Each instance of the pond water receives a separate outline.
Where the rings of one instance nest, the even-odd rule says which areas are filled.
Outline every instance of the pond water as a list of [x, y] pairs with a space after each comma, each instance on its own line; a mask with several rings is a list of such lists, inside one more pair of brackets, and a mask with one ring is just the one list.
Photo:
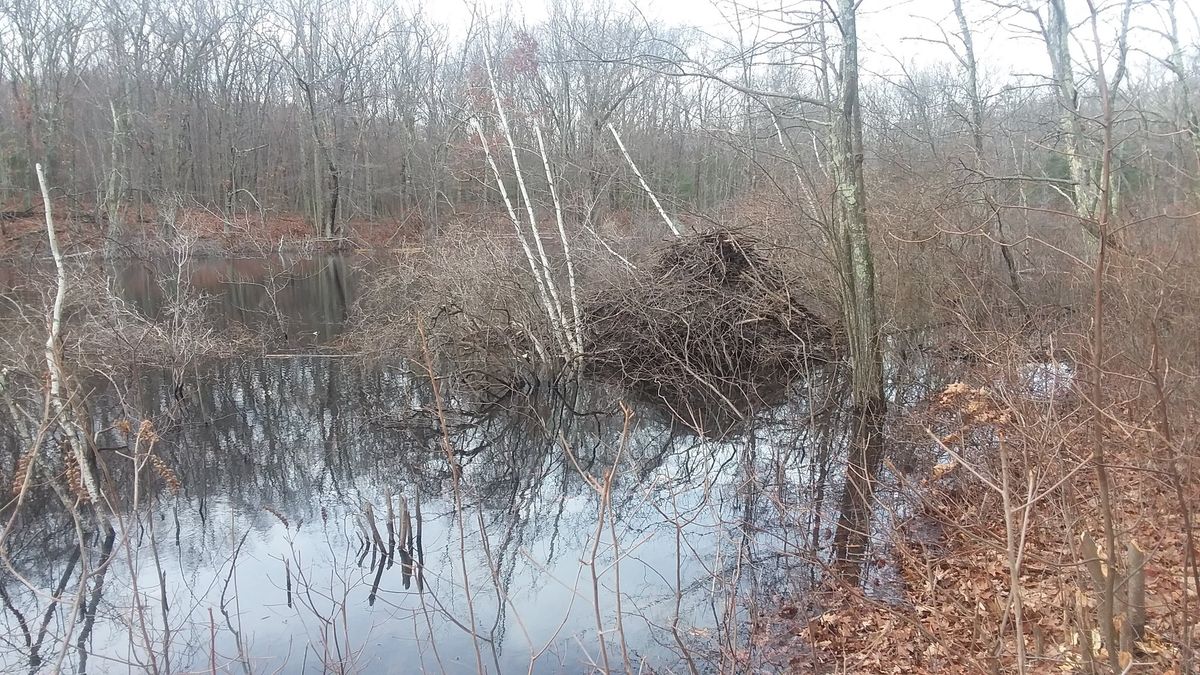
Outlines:
[[[794, 385], [785, 402], [722, 439], [704, 438], [655, 405], [623, 400], [620, 393], [599, 385], [518, 385], [502, 396], [459, 390], [408, 362], [370, 363], [327, 347], [342, 331], [360, 279], [351, 260], [320, 258], [296, 262], [202, 260], [188, 262], [189, 290], [210, 295], [209, 318], [223, 329], [275, 330], [276, 351], [192, 364], [181, 389], [170, 371], [140, 370], [98, 385], [89, 406], [104, 461], [118, 491], [111, 528], [72, 519], [53, 491], [37, 491], [17, 514], [4, 551], [11, 564], [0, 572], [0, 667], [6, 672], [330, 672], [565, 673], [620, 671], [647, 672], [739, 672], [729, 658], [747, 649], [746, 627], [756, 613], [772, 611], [779, 596], [799, 597], [820, 578], [836, 518], [847, 425], [835, 377], [817, 376]], [[120, 271], [114, 287], [149, 317], [162, 310], [162, 267], [131, 266]], [[157, 441], [134, 445], [123, 421], [152, 423]], [[3, 436], [4, 456], [15, 463], [25, 448], [13, 434]], [[130, 468], [137, 458], [145, 464], [136, 482]]]
[[[183, 263], [186, 292], [208, 298], [206, 313], [211, 325], [218, 329], [242, 327], [261, 332], [286, 347], [318, 346], [327, 343], [342, 332], [360, 282], [362, 266], [373, 267], [370, 262], [340, 255], [323, 255], [312, 257], [290, 256], [268, 258], [190, 258]], [[147, 316], [160, 317], [177, 286], [175, 264], [161, 260], [148, 262], [131, 260], [120, 263], [113, 274], [115, 290]]]

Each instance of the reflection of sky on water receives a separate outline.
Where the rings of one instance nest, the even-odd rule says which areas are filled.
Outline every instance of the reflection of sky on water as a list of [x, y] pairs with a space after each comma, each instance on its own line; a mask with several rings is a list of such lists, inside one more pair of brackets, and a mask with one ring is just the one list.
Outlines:
[[[414, 662], [432, 670], [475, 671], [473, 643], [458, 623], [469, 623], [462, 578], [458, 529], [430, 391], [424, 381], [392, 368], [364, 368], [346, 359], [300, 356], [212, 363], [192, 373], [192, 398], [176, 415], [152, 414], [163, 437], [158, 452], [178, 474], [185, 488], [179, 498], [159, 493], [152, 516], [129, 524], [129, 552], [118, 542], [91, 641], [91, 669], [117, 666], [146, 651], [138, 641], [130, 648], [131, 554], [152, 637], [163, 640], [157, 576], [148, 527], [152, 526], [167, 589], [173, 668], [208, 669], [214, 614], [217, 662], [239, 672], [237, 632], [254, 670], [319, 671], [314, 650], [333, 640], [318, 614], [332, 617], [345, 656], [347, 634], [356, 667], [376, 672], [409, 672]], [[580, 467], [593, 477], [603, 476], [618, 451], [622, 422], [618, 413], [577, 417], [563, 413], [552, 393], [535, 400], [490, 408], [452, 398], [446, 402], [452, 445], [462, 452], [467, 564], [485, 664], [506, 672], [526, 672], [531, 654], [544, 651], [534, 672], [576, 672], [587, 659], [598, 660], [590, 571], [586, 564], [596, 530], [599, 501], [559, 442], [564, 438]], [[754, 435], [756, 440], [699, 441], [647, 408], [636, 414], [611, 501], [620, 551], [622, 617], [629, 646], [654, 664], [676, 665], [672, 635], [677, 542], [671, 518], [683, 519], [679, 575], [685, 587], [679, 630], [711, 629], [726, 603], [724, 583], [750, 559], [755, 570], [740, 570], [745, 590], [758, 577], [768, 581], [793, 562], [771, 555], [785, 548], [802, 549], [811, 523], [788, 523], [797, 533], [783, 533], [772, 499], [809, 499], [806, 484], [817, 470], [801, 444], [808, 435], [806, 413], [795, 405], [775, 410]], [[361, 505], [371, 502], [382, 530], [388, 489], [397, 497], [421, 495], [425, 593], [403, 587], [400, 561], [382, 574], [375, 606], [367, 604], [374, 576], [369, 557], [357, 565]], [[601, 609], [606, 629], [612, 629], [617, 597], [610, 530], [606, 524], [597, 547]], [[169, 373], [143, 373], [131, 398], [140, 411], [165, 411], [173, 405]], [[573, 402], [576, 409], [614, 410], [607, 392], [586, 390]], [[60, 560], [25, 560], [51, 584], [66, 563]], [[11, 595], [34, 616], [45, 603], [10, 582]], [[95, 409], [98, 422], [107, 425], [120, 414], [101, 397]], [[1, 650], [0, 663], [13, 668], [21, 661], [20, 650]], [[293, 607], [287, 607], [287, 570], [293, 579]], [[72, 534], [61, 532], [62, 550], [71, 550]], [[755, 545], [745, 548], [741, 532], [749, 530]], [[621, 658], [610, 634], [609, 659]], [[481, 543], [480, 521], [488, 537], [488, 552]], [[287, 528], [267, 507], [289, 520]]]
[[[208, 671], [214, 661], [225, 672], [320, 672], [323, 651], [358, 672], [476, 672], [462, 572], [465, 559], [483, 662], [490, 672], [527, 672], [532, 654], [539, 654], [534, 672], [579, 672], [600, 661], [589, 558], [596, 547], [599, 603], [611, 667], [622, 668], [614, 631], [617, 599], [632, 657], [664, 670], [681, 668], [673, 627], [677, 585], [681, 585], [679, 638], [702, 653], [728, 638], [724, 616], [744, 627], [750, 602], [799, 593], [816, 578], [812, 560], [824, 560], [836, 518], [848, 422], [835, 379], [819, 372], [729, 440], [702, 440], [655, 407], [638, 406], [611, 493], [621, 577], [618, 595], [609, 520], [595, 545], [600, 499], [579, 473], [600, 479], [619, 453], [623, 423], [615, 392], [593, 386], [568, 394], [539, 389], [490, 403], [446, 385], [446, 429], [463, 465], [464, 545], [460, 536], [440, 427], [428, 381], [394, 364], [367, 365], [352, 358], [300, 355], [198, 364], [186, 373], [187, 402], [176, 402], [171, 373], [140, 370], [122, 381], [123, 399], [102, 384], [91, 405], [97, 428], [106, 428], [125, 415], [152, 419], [162, 438], [156, 451], [183, 482], [179, 497], [156, 491], [151, 509], [123, 506], [121, 527], [88, 643], [89, 671], [126, 671], [145, 659], [144, 631], [159, 654], [166, 637], [158, 588], [158, 566], [165, 577], [171, 670]], [[332, 336], [342, 329], [353, 274], [331, 258], [287, 267], [292, 280], [266, 294], [259, 271], [225, 261], [196, 262], [191, 282], [216, 296], [209, 310], [220, 322], [253, 324], [278, 306], [290, 331]], [[36, 628], [76, 548], [72, 527], [48, 492], [26, 506], [24, 526], [9, 545], [15, 566], [39, 589], [36, 593], [0, 572], [14, 607]], [[362, 505], [371, 503], [382, 533], [388, 493], [413, 505], [420, 496], [424, 592], [405, 586], [400, 556], [380, 575], [375, 603], [368, 602], [376, 574], [362, 548]], [[27, 669], [28, 654], [12, 611], [4, 611], [0, 628], [12, 637], [0, 644], [0, 669]], [[931, 375], [925, 367], [894, 368], [889, 392], [898, 402], [921, 396]], [[141, 271], [125, 271], [121, 283], [142, 312], [155, 313], [157, 286]], [[68, 621], [57, 611], [49, 623], [41, 654], [48, 670]], [[128, 461], [106, 450], [117, 484], [129, 486]], [[101, 556], [99, 535], [80, 558], [94, 569]], [[109, 431], [100, 446], [120, 447], [125, 441]], [[65, 663], [76, 664], [77, 624]], [[135, 580], [145, 612], [133, 613]], [[14, 438], [0, 441], [13, 458], [19, 453]], [[67, 594], [74, 592], [79, 570], [73, 568]]]

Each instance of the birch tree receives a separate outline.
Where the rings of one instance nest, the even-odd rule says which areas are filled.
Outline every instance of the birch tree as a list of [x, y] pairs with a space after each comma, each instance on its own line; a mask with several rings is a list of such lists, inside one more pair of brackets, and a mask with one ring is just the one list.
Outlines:
[[69, 379], [64, 364], [62, 345], [64, 326], [63, 313], [68, 291], [68, 282], [64, 256], [60, 248], [53, 216], [50, 191], [41, 163], [35, 169], [43, 201], [47, 237], [57, 276], [55, 297], [47, 321], [47, 339], [45, 345], [45, 354], [48, 376], [47, 409], [53, 411], [64, 434], [84, 495], [76, 495], [90, 501], [97, 509], [97, 513], [103, 514], [103, 503], [98, 479], [93, 468], [94, 446], [93, 438], [84, 425], [89, 423], [88, 414], [80, 414], [77, 407], [82, 405], [75, 393], [70, 390]]
[[1086, 233], [1094, 240], [1100, 235], [1094, 221], [1099, 193], [1093, 174], [1091, 161], [1088, 154], [1079, 93], [1076, 85], [1070, 46], [1070, 27], [1065, 0], [1048, 0], [1048, 20], [1042, 29], [1052, 69], [1052, 76], [1062, 115], [1061, 130], [1066, 140], [1066, 153], [1072, 188], [1072, 202], [1076, 213]]
[[[1096, 167], [1094, 144], [1089, 141], [1086, 123], [1089, 118], [1076, 82], [1075, 66], [1071, 51], [1071, 27], [1066, 0], [1048, 0], [1047, 15], [1044, 20], [1039, 10], [1027, 10], [1037, 18], [1052, 68], [1052, 79], [1061, 112], [1060, 131], [1065, 139], [1067, 162], [1071, 184], [1071, 199], [1075, 214], [1093, 245], [1101, 235], [1097, 221], [1100, 211], [1099, 200], [1104, 193], [1115, 199], [1115, 193], [1110, 185], [1102, 185], [1100, 173]], [[1123, 77], [1128, 49], [1127, 39], [1132, 3], [1127, 2], [1122, 5], [1120, 24], [1117, 35], [1116, 56], [1119, 63], [1117, 70]], [[1103, 69], [1103, 62], [1098, 62], [1093, 67]], [[1110, 231], [1106, 236], [1113, 238]]]

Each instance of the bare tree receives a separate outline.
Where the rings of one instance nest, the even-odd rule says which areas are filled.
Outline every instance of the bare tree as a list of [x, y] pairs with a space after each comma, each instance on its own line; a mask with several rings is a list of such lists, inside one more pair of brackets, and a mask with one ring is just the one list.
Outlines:
[[[969, 122], [975, 170], [983, 174], [987, 174], [984, 121], [984, 100], [979, 83], [979, 68], [972, 31], [963, 8], [963, 0], [954, 0], [954, 12], [959, 25], [959, 36], [963, 49], [962, 54], [955, 53], [965, 72], [965, 87], [970, 108]], [[1003, 227], [1003, 214], [990, 190], [988, 184], [984, 182], [981, 197], [988, 214], [987, 218], [995, 224], [997, 244], [1008, 273], [1009, 285], [1018, 303], [1024, 307], [1017, 268], [1010, 245], [1006, 240]]]
[[838, 208], [839, 238], [833, 243], [840, 264], [838, 271], [842, 284], [842, 305], [850, 351], [851, 385], [855, 424], [851, 443], [842, 513], [839, 522], [837, 539], [838, 557], [849, 562], [854, 576], [858, 575], [869, 526], [874, 482], [883, 459], [882, 423], [886, 408], [884, 395], [883, 364], [875, 285], [875, 270], [868, 227], [862, 117], [860, 98], [857, 8], [856, 0], [839, 0], [835, 20], [841, 36], [841, 54], [837, 69], [838, 105], [834, 118], [831, 156]]
[[1178, 13], [1176, 0], [1166, 0], [1167, 28], [1165, 33], [1169, 42], [1171, 53], [1165, 62], [1174, 77], [1174, 104], [1176, 108], [1177, 123], [1190, 139], [1195, 156], [1197, 185], [1200, 185], [1200, 120], [1191, 97], [1191, 88], [1188, 77], [1183, 48], [1180, 38]]

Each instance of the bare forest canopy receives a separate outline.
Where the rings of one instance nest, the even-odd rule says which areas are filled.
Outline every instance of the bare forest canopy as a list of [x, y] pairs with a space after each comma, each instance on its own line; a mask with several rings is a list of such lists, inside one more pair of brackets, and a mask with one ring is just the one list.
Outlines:
[[[290, 0], [103, 1], [23, 0], [0, 7], [0, 195], [10, 218], [38, 203], [34, 163], [45, 164], [49, 182], [82, 213], [106, 224], [109, 235], [146, 220], [169, 229], [192, 206], [227, 224], [298, 215], [315, 237], [343, 236], [352, 222], [381, 221], [409, 233], [432, 233], [466, 213], [501, 208], [471, 119], [479, 119], [493, 145], [500, 145], [493, 98], [508, 106], [520, 157], [535, 158], [534, 123], [543, 129], [564, 205], [573, 221], [593, 225], [649, 205], [606, 125], [614, 125], [643, 175], [674, 211], [710, 211], [756, 194], [786, 205], [797, 226], [828, 220], [829, 124], [838, 93], [837, 64], [827, 60], [842, 42], [833, 14], [815, 2], [782, 12], [725, 7], [727, 25], [715, 31], [658, 23], [623, 3], [554, 0], [535, 24], [463, 7], [460, 21], [445, 26], [408, 3]], [[960, 23], [951, 0], [921, 10], [942, 20], [933, 34], [904, 7], [864, 6], [873, 22], [912, 26], [913, 36], [892, 34], [889, 44], [860, 46], [872, 69], [862, 75], [862, 117], [867, 173], [882, 220], [917, 239], [939, 229], [971, 230], [981, 223], [942, 222], [937, 214], [990, 193], [982, 220], [1022, 220], [1006, 207], [1040, 211], [1044, 222], [1094, 200], [1095, 180], [1076, 181], [1099, 159], [1097, 57], [1113, 76], [1120, 50], [1133, 52], [1115, 103], [1120, 112], [1115, 170], [1120, 207], [1141, 215], [1183, 212], [1195, 189], [1197, 56], [1188, 4], [1132, 2], [1129, 42], [1115, 43], [1123, 5], [1100, 8], [1099, 53], [1093, 47], [1087, 5], [1059, 0], [968, 1]], [[1045, 71], [1008, 75], [1011, 64], [984, 62], [974, 31], [993, 38], [988, 54], [1017, 55]], [[517, 195], [509, 153], [495, 153], [510, 192]], [[538, 171], [529, 184], [536, 202], [547, 188]], [[495, 90], [488, 79], [484, 51], [494, 60]], [[1067, 35], [1055, 33], [1059, 4]]]

